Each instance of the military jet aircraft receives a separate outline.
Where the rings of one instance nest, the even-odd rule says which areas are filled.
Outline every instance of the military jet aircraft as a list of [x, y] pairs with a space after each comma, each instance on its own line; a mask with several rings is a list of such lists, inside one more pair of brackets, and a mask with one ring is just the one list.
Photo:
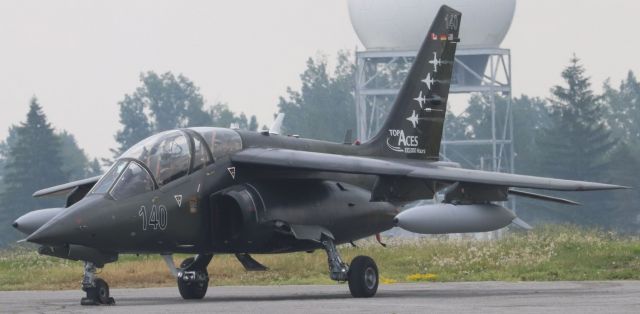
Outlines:
[[[185, 299], [200, 299], [205, 296], [209, 281], [207, 266], [217, 254], [234, 254], [247, 270], [265, 270], [250, 254], [295, 252], [321, 249], [327, 252], [330, 279], [348, 284], [353, 297], [373, 297], [378, 289], [378, 268], [372, 258], [360, 255], [347, 264], [341, 257], [336, 246], [374, 235], [396, 226], [419, 233], [451, 233], [491, 231], [515, 222], [525, 226], [510, 210], [498, 205], [514, 195], [564, 203], [572, 201], [511, 189], [516, 188], [575, 191], [618, 189], [622, 186], [462, 169], [456, 164], [439, 160], [441, 139], [461, 17], [459, 12], [443, 5], [438, 13], [381, 130], [366, 143], [334, 143], [283, 135], [276, 131], [252, 132], [210, 127], [191, 128], [168, 131], [147, 138], [123, 153], [104, 175], [48, 188], [34, 193], [35, 197], [66, 195], [66, 207], [32, 211], [15, 220], [14, 227], [27, 234], [26, 241], [39, 244], [39, 254], [85, 262], [82, 287], [86, 294], [80, 304], [109, 304], [114, 302], [105, 281], [95, 276], [96, 269], [116, 261], [119, 255], [128, 253], [161, 254], [176, 278], [180, 294]], [[417, 200], [432, 199], [437, 192], [443, 194], [442, 203], [413, 207], [407, 205]], [[172, 253], [195, 254], [176, 267], [173, 263]], [[428, 62], [433, 56], [439, 63]]]

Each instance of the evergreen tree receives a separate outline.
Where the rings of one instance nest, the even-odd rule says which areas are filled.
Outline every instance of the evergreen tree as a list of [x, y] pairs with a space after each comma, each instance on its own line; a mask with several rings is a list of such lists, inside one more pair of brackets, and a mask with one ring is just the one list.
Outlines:
[[[640, 85], [633, 72], [629, 71], [626, 79], [621, 82], [618, 90], [612, 87], [607, 79], [604, 86], [603, 104], [608, 108], [607, 120], [615, 137], [620, 139], [620, 143], [613, 155], [610, 164], [608, 175], [616, 184], [637, 187], [640, 183], [637, 174], [640, 170], [640, 126], [638, 122], [640, 118]], [[619, 230], [636, 233], [640, 231], [640, 212], [638, 204], [640, 204], [640, 191], [633, 189], [624, 191], [614, 192], [614, 207], [609, 214], [611, 218], [611, 226]]]
[[513, 111], [514, 150], [516, 154], [515, 159], [515, 168], [517, 173], [535, 175], [539, 174], [541, 170], [539, 161], [541, 152], [544, 148], [540, 145], [539, 140], [544, 130], [550, 127], [551, 121], [547, 108], [548, 104], [545, 100], [537, 97], [530, 97], [526, 95], [522, 95], [513, 99], [512, 109]]
[[255, 115], [252, 115], [248, 126], [248, 130], [251, 131], [257, 131], [258, 127], [258, 124], [257, 119]]
[[66, 182], [68, 178], [62, 170], [63, 164], [61, 157], [61, 145], [59, 137], [55, 134], [36, 98], [32, 98], [30, 105], [30, 109], [27, 115], [27, 120], [15, 128], [15, 140], [9, 147], [6, 160], [4, 177], [5, 189], [0, 196], [0, 204], [2, 204], [0, 233], [7, 236], [2, 237], [3, 245], [16, 238], [18, 234], [10, 229], [10, 221], [31, 210], [55, 206], [59, 203], [49, 198], [36, 199], [31, 196], [34, 191]]
[[83, 179], [89, 177], [87, 176], [89, 165], [88, 158], [83, 149], [79, 148], [73, 135], [65, 131], [58, 134], [61, 145], [61, 156], [63, 164], [62, 170], [69, 179], [70, 181]]
[[1, 142], [0, 145], [0, 194], [1, 196], [4, 190], [4, 183], [3, 179], [4, 173], [4, 168], [6, 163], [6, 159], [5, 155], [7, 152], [8, 148], [5, 142]]
[[16, 128], [12, 125], [9, 129], [8, 136], [4, 141], [0, 142], [0, 195], [2, 195], [4, 188], [4, 183], [3, 178], [5, 170], [5, 166], [8, 156], [9, 152], [9, 148], [15, 141], [15, 136], [16, 138], [15, 132]]
[[623, 141], [628, 143], [640, 141], [640, 105], [640, 84], [637, 80], [633, 72], [629, 70], [626, 80], [622, 80], [620, 84], [619, 90], [614, 89], [607, 80], [604, 85], [604, 90], [603, 99], [609, 110], [607, 116], [608, 123], [615, 135]]
[[344, 138], [346, 130], [350, 129], [355, 130], [356, 125], [355, 112], [355, 106], [353, 93], [355, 81], [355, 66], [346, 53], [342, 52], [338, 56], [337, 64], [333, 75], [328, 74], [326, 59], [314, 60], [310, 58], [307, 62], [307, 68], [301, 75], [302, 86], [300, 91], [295, 91], [290, 88], [287, 89], [287, 97], [280, 97], [278, 106], [280, 112], [285, 113], [283, 127], [287, 132], [301, 135], [305, 137], [341, 142]]
[[249, 124], [248, 120], [245, 114], [243, 113], [241, 113], [238, 118], [236, 122], [239, 128], [240, 129], [247, 130], [249, 126], [248, 124]]
[[[612, 136], [610, 128], [606, 124], [606, 109], [603, 104], [600, 97], [595, 95], [591, 89], [590, 80], [585, 74], [583, 66], [579, 63], [579, 59], [574, 56], [571, 60], [570, 65], [561, 73], [566, 85], [553, 87], [551, 91], [553, 96], [550, 100], [551, 126], [543, 130], [539, 143], [542, 149], [540, 158], [542, 174], [560, 178], [591, 181], [610, 181], [607, 174], [617, 142]], [[575, 195], [575, 199], [584, 204], [578, 208], [563, 208], [555, 213], [563, 213], [565, 217], [561, 221], [569, 221], [573, 223], [605, 225], [609, 224], [611, 220], [609, 212], [615, 208], [612, 199], [611, 193], [591, 192], [592, 193]], [[553, 209], [560, 208], [556, 204]]]
[[616, 184], [634, 187], [630, 190], [609, 191], [607, 198], [609, 204], [608, 208], [604, 209], [606, 218], [606, 227], [614, 228], [618, 231], [640, 233], [640, 200], [640, 191], [635, 187], [639, 186], [640, 181], [637, 174], [640, 173], [640, 146], [623, 143], [617, 147], [611, 158], [611, 165], [608, 170], [608, 175]]
[[552, 88], [551, 109], [551, 126], [544, 130], [541, 143], [545, 147], [542, 158], [544, 168], [548, 174], [566, 178], [581, 180], [596, 180], [605, 178], [604, 174], [609, 163], [608, 158], [616, 143], [606, 122], [606, 111], [599, 96], [595, 96], [591, 88], [590, 79], [585, 75], [585, 71], [578, 58], [574, 56], [570, 64], [561, 74], [567, 86], [556, 86]]
[[99, 161], [96, 157], [89, 163], [87, 173], [87, 178], [96, 176], [104, 174], [103, 173], [102, 166], [101, 166]]

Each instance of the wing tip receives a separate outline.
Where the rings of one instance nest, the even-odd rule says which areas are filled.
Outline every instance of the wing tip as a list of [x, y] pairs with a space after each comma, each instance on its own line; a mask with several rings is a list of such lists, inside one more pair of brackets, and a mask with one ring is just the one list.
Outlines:
[[632, 187], [628, 186], [617, 185], [600, 183], [601, 184], [594, 184], [587, 186], [583, 186], [581, 190], [585, 191], [596, 190], [626, 190], [633, 189]]

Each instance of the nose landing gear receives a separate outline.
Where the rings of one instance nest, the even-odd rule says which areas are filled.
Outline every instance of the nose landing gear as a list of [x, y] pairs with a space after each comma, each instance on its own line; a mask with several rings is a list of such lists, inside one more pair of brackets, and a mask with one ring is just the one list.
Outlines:
[[108, 284], [103, 279], [95, 277], [96, 268], [93, 262], [85, 262], [83, 279], [82, 282], [82, 290], [86, 292], [86, 297], [81, 298], [81, 305], [111, 305], [115, 304], [114, 298], [110, 297], [109, 288]]

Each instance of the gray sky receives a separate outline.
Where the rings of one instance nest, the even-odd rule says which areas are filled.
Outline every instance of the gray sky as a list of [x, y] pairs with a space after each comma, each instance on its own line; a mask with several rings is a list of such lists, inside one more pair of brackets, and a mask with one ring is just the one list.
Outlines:
[[[284, 95], [287, 86], [299, 87], [299, 73], [304, 70], [306, 58], [322, 52], [332, 56], [339, 50], [362, 48], [351, 26], [345, 0], [130, 1], [65, 1], [1, 0], [0, 8], [0, 138], [5, 138], [9, 126], [25, 119], [29, 99], [36, 94], [55, 128], [69, 130], [90, 156], [110, 157], [108, 150], [116, 145], [112, 136], [119, 127], [117, 102], [139, 85], [138, 77], [141, 71], [170, 71], [184, 74], [196, 83], [209, 104], [219, 101], [228, 102], [233, 110], [257, 115], [261, 124], [268, 124], [276, 108], [278, 96]], [[547, 97], [550, 86], [560, 83], [560, 72], [574, 52], [580, 57], [598, 89], [605, 78], [611, 77], [616, 86], [629, 69], [640, 71], [640, 45], [637, 40], [639, 0], [519, 0], [511, 29], [501, 47], [512, 48], [515, 96], [522, 93]]]

